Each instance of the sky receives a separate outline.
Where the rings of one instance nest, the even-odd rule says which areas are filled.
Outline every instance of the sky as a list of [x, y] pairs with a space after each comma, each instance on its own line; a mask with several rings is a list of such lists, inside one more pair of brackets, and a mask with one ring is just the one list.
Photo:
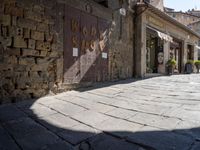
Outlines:
[[173, 8], [174, 9], [178, 11], [183, 10], [181, 11], [186, 11], [190, 9], [196, 8], [196, 9], [200, 10], [200, 0], [164, 0], [164, 3], [165, 7]]

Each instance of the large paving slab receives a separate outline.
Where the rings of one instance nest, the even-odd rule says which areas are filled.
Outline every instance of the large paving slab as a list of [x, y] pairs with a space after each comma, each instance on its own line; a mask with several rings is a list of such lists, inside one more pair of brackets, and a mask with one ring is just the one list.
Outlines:
[[200, 150], [200, 75], [196, 74], [190, 75], [179, 75], [158, 77], [141, 80], [128, 80], [110, 83], [99, 84], [92, 87], [69, 91], [53, 96], [49, 96], [29, 101], [25, 101], [15, 104], [4, 105], [0, 106], [0, 150], [92, 150]]

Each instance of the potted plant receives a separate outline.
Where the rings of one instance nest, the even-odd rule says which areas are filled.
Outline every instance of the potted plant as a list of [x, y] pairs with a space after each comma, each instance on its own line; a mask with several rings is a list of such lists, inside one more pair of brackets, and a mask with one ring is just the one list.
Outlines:
[[168, 73], [169, 75], [174, 73], [174, 68], [175, 70], [176, 64], [177, 64], [175, 59], [169, 59], [167, 62], [166, 66], [167, 66]]
[[185, 66], [185, 73], [189, 74], [193, 73], [193, 71], [194, 61], [192, 60], [188, 60]]
[[193, 63], [195, 64], [197, 71], [197, 73], [199, 73], [200, 65], [200, 60], [198, 60]]

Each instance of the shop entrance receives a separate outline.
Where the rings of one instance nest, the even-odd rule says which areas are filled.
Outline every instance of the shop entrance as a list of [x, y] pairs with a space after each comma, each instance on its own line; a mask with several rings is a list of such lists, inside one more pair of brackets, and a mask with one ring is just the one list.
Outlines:
[[172, 43], [170, 43], [170, 57], [171, 59], [175, 59], [177, 63], [175, 70], [176, 71], [178, 72], [176, 73], [181, 73], [182, 71], [182, 42], [180, 40], [174, 39]]
[[158, 37], [158, 33], [157, 32], [147, 28], [147, 32], [146, 45], [146, 73], [158, 73], [158, 68], [159, 64], [161, 64], [164, 62], [158, 57], [162, 57], [163, 59], [163, 40], [162, 40]]

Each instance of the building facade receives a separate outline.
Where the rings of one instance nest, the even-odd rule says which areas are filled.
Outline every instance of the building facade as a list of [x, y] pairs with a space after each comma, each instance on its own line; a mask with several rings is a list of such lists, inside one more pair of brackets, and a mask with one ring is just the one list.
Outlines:
[[[118, 0], [3, 0], [0, 6], [0, 80], [0, 103], [5, 103], [14, 102], [25, 99], [34, 98], [46, 95], [51, 91], [58, 92], [82, 86], [86, 86], [98, 82], [110, 81], [135, 77], [143, 77], [149, 73], [166, 73], [165, 65], [171, 54], [179, 62], [177, 68], [181, 74], [189, 52], [192, 59], [196, 60], [196, 52], [195, 45], [198, 40], [199, 36], [186, 27], [170, 17], [160, 10], [145, 2], [133, 0], [128, 1]], [[192, 50], [187, 51], [188, 47]]]
[[135, 56], [136, 55], [135, 64], [136, 62], [136, 75], [140, 76], [144, 76], [150, 73], [159, 73], [163, 74], [166, 73], [166, 65], [167, 61], [171, 58], [175, 59], [177, 63], [176, 67], [177, 73], [184, 73], [184, 68], [187, 60], [198, 60], [198, 55], [197, 46], [199, 38], [199, 35], [184, 25], [180, 23], [165, 13], [156, 8], [151, 5], [145, 4], [139, 4], [137, 8], [138, 13], [140, 16], [136, 18], [135, 22], [137, 22], [136, 27], [136, 42], [137, 40]]

